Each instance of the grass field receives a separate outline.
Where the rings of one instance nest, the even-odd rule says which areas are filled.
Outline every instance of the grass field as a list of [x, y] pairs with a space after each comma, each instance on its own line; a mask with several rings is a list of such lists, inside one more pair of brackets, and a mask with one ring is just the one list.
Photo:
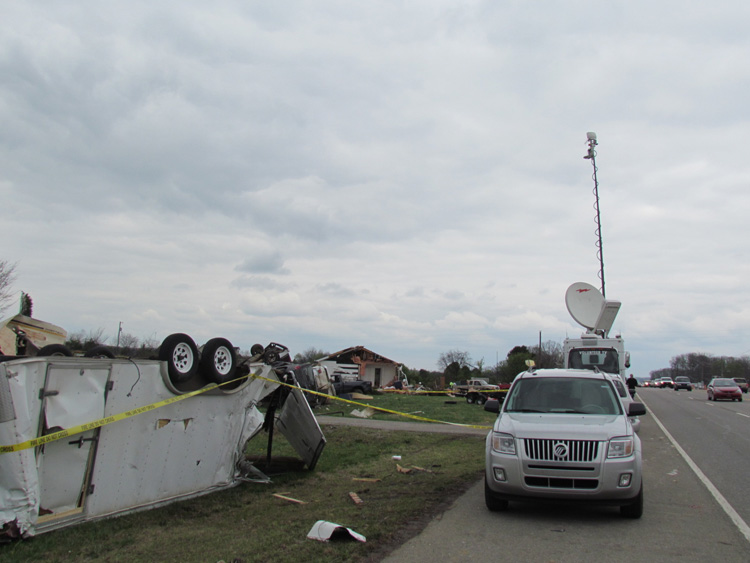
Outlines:
[[376, 412], [371, 418], [375, 420], [410, 420], [420, 422], [425, 418], [437, 421], [473, 425], [490, 426], [496, 417], [493, 413], [486, 412], [481, 406], [467, 403], [465, 398], [437, 394], [417, 395], [409, 395], [389, 393], [371, 395], [371, 399], [362, 400], [354, 399], [355, 404], [336, 400], [332, 400], [329, 404], [316, 408], [316, 414], [324, 414], [341, 413], [345, 416], [351, 416], [351, 410], [361, 410], [369, 406], [398, 412], [413, 416], [413, 418], [382, 412]]
[[[116, 562], [165, 561], [236, 562], [363, 561], [376, 559], [420, 529], [438, 511], [483, 475], [484, 437], [389, 431], [346, 427], [323, 426], [328, 443], [314, 472], [299, 470], [272, 475], [272, 484], [244, 483], [236, 487], [163, 507], [46, 533], [29, 540], [0, 546], [0, 561], [77, 561]], [[447, 397], [381, 395], [362, 402], [402, 412], [420, 412], [424, 417], [468, 424], [488, 425], [494, 416], [460, 398], [453, 404], [446, 404]], [[366, 544], [353, 541], [318, 542], [305, 537], [316, 520], [326, 520], [346, 526], [367, 537]], [[275, 435], [273, 457], [296, 456], [280, 434]], [[267, 441], [261, 436], [249, 442], [248, 456], [265, 456]], [[345, 411], [360, 407], [339, 403], [328, 406], [328, 412]], [[272, 496], [275, 492], [304, 502], [299, 504]], [[364, 502], [357, 506], [348, 493], [355, 492]], [[397, 464], [410, 472], [399, 472]]]

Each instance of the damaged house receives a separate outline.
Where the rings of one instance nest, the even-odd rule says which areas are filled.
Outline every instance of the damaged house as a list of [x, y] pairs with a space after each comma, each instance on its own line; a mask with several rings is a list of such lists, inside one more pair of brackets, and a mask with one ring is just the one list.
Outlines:
[[372, 383], [373, 388], [379, 388], [387, 386], [398, 379], [400, 364], [390, 359], [380, 355], [362, 346], [354, 346], [331, 354], [317, 361], [322, 364], [327, 365], [332, 373], [338, 369], [355, 376], [359, 379]]

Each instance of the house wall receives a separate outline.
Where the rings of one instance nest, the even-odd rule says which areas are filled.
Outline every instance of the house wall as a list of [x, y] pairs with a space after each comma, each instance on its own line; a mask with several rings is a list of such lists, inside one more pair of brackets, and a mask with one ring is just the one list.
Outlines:
[[392, 363], [370, 362], [366, 362], [363, 367], [364, 369], [363, 380], [372, 382], [374, 388], [379, 388], [384, 386], [393, 380], [397, 374], [397, 365]]

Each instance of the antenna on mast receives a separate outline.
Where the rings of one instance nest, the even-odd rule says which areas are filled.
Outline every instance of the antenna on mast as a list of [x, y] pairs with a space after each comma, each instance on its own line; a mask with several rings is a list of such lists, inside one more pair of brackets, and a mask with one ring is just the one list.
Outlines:
[[601, 223], [597, 173], [597, 168], [595, 158], [596, 156], [597, 136], [595, 132], [587, 132], [587, 138], [588, 150], [587, 155], [582, 158], [586, 159], [590, 159], [592, 163], [593, 169], [594, 190], [595, 202], [594, 207], [596, 215], [596, 230], [597, 240], [596, 244], [597, 250], [597, 258], [599, 259], [600, 267], [598, 275], [601, 283], [601, 293], [602, 297], [606, 298], [605, 287], [604, 264]]

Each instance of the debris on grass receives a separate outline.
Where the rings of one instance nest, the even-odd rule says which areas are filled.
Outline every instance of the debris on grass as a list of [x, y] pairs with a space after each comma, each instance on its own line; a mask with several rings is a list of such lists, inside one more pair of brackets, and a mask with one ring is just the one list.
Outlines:
[[351, 479], [354, 481], [367, 482], [376, 483], [374, 482], [379, 482], [382, 480], [379, 478], [359, 478], [355, 477]]
[[350, 414], [355, 417], [360, 418], [370, 418], [374, 415], [376, 411], [368, 406], [367, 408], [360, 410], [356, 409], [352, 410]]
[[399, 473], [408, 474], [419, 472], [434, 473], [430, 470], [417, 466], [413, 466], [409, 468], [403, 467], [399, 464], [396, 464], [397, 470]]
[[352, 529], [327, 521], [320, 520], [316, 522], [308, 533], [307, 538], [326, 542], [330, 540], [345, 539], [353, 539], [362, 542], [366, 542], [366, 537], [352, 530]]
[[271, 496], [294, 503], [299, 504], [307, 504], [307, 502], [287, 496], [286, 495], [286, 494], [279, 493], [275, 493]]
[[364, 503], [363, 502], [361, 498], [359, 497], [357, 493], [353, 492], [349, 492], [349, 496], [356, 505], [360, 505]]

